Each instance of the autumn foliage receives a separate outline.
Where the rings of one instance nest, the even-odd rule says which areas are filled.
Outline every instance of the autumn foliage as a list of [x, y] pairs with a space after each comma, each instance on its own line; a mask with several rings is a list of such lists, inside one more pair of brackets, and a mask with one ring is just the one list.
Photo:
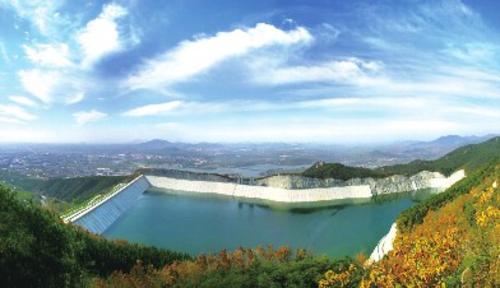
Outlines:
[[[500, 287], [500, 166], [492, 166], [481, 178], [478, 185], [465, 194], [458, 196], [440, 209], [429, 210], [423, 219], [422, 224], [413, 226], [411, 230], [399, 232], [394, 242], [394, 249], [382, 260], [364, 269], [364, 275], [359, 287]], [[355, 267], [346, 270], [328, 271], [319, 283], [320, 287], [354, 287], [349, 284], [350, 277], [355, 271]]]

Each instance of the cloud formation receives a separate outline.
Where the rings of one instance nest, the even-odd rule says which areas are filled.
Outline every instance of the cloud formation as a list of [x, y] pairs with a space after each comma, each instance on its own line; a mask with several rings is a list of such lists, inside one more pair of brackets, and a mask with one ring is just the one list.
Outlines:
[[49, 66], [62, 68], [72, 65], [68, 58], [69, 56], [69, 49], [68, 45], [64, 44], [55, 45], [45, 44], [38, 44], [33, 47], [26, 45], [22, 46], [28, 58], [34, 63], [43, 66]]
[[0, 115], [4, 120], [5, 122], [6, 117], [9, 117], [11, 122], [16, 123], [18, 123], [26, 121], [31, 121], [37, 119], [37, 116], [34, 115], [27, 112], [22, 108], [18, 106], [12, 105], [4, 105], [0, 104]]
[[158, 104], [153, 104], [140, 107], [124, 112], [123, 115], [128, 116], [138, 117], [143, 116], [150, 116], [172, 111], [181, 106], [182, 102], [178, 101], [173, 101], [171, 102], [164, 103]]
[[80, 45], [84, 55], [82, 63], [85, 66], [89, 66], [102, 57], [107, 54], [121, 50], [123, 44], [120, 39], [120, 35], [116, 21], [129, 13], [126, 9], [119, 5], [111, 3], [103, 6], [102, 13], [97, 18], [92, 20], [87, 23], [86, 27], [79, 32], [76, 37], [77, 41]]
[[[174, 141], [244, 140], [238, 138], [279, 141], [289, 139], [308, 141], [312, 139], [320, 141], [363, 138], [361, 134], [376, 130], [381, 139], [398, 138], [424, 132], [416, 123], [434, 125], [432, 137], [444, 134], [489, 133], [499, 130], [500, 94], [500, 18], [491, 15], [500, 8], [496, 1], [482, 3], [447, 0], [404, 1], [395, 5], [381, 1], [354, 0], [348, 3], [337, 3], [314, 0], [299, 5], [274, 1], [263, 6], [248, 2], [243, 9], [226, 10], [229, 0], [210, 3], [222, 16], [207, 17], [207, 6], [198, 1], [167, 1], [87, 1], [84, 6], [67, 0], [56, 1], [0, 1], [0, 39], [0, 130], [27, 141], [30, 135], [52, 139], [54, 135], [66, 135], [67, 141], [81, 141], [91, 134], [98, 139], [138, 139], [131, 131], [157, 138], [168, 134], [153, 129], [149, 133], [142, 128], [149, 125], [168, 130]], [[121, 121], [100, 121], [105, 119], [117, 119]]]
[[252, 50], [274, 45], [280, 45], [285, 46], [311, 42], [313, 39], [312, 35], [302, 26], [290, 31], [283, 31], [271, 25], [263, 23], [259, 23], [254, 28], [238, 29], [227, 32], [219, 32], [215, 36], [200, 38], [195, 40], [182, 42], [175, 48], [166, 52], [157, 58], [146, 61], [135, 74], [131, 75], [125, 82], [125, 86], [131, 89], [138, 89], [142, 88], [153, 89], [185, 81], [198, 74], [208, 70], [217, 64], [229, 58], [244, 55]]

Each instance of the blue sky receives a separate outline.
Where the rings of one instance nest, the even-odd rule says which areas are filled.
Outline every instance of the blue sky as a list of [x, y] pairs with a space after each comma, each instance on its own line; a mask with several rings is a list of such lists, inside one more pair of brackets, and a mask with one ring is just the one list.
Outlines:
[[463, 135], [496, 133], [500, 132], [500, 22], [498, 1], [432, 0], [385, 1], [269, 0], [241, 1], [232, 0], [196, 1], [192, 0], [146, 1], [28, 1], [0, 0], [0, 129], [2, 142], [60, 142], [117, 143], [157, 138], [188, 142], [331, 142], [335, 143], [384, 142], [407, 139], [426, 140], [449, 134]]

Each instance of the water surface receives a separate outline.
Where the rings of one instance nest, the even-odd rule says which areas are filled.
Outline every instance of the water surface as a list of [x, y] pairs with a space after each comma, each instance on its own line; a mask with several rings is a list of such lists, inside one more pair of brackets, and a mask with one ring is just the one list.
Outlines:
[[240, 246], [247, 247], [270, 244], [275, 246], [288, 245], [306, 248], [316, 254], [325, 254], [331, 257], [355, 256], [358, 252], [371, 253], [381, 237], [385, 235], [400, 212], [414, 204], [415, 195], [410, 193], [395, 199], [375, 203], [374, 201], [364, 204], [339, 205], [335, 203], [326, 203], [327, 207], [317, 208], [296, 208], [280, 205], [276, 207], [246, 203], [236, 199], [195, 194], [182, 195], [173, 191], [164, 190], [162, 191], [148, 191], [141, 196], [136, 204], [103, 233], [104, 237], [125, 239], [129, 241], [186, 252], [196, 256], [201, 252], [217, 252], [223, 248], [234, 250]]

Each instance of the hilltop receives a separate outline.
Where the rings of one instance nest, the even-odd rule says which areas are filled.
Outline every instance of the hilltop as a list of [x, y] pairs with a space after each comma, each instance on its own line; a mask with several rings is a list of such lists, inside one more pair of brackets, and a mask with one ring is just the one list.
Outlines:
[[368, 169], [359, 167], [351, 167], [336, 163], [317, 163], [302, 173], [303, 176], [317, 178], [335, 178], [342, 179], [371, 177], [378, 178], [396, 174], [408, 176], [424, 171], [440, 172], [445, 175], [449, 175], [454, 172], [460, 169], [465, 169], [467, 174], [474, 172], [483, 167], [492, 161], [500, 157], [500, 137], [496, 137], [484, 142], [477, 144], [471, 144], [458, 148], [438, 159], [434, 160], [416, 160], [406, 164], [400, 164], [372, 169]]

